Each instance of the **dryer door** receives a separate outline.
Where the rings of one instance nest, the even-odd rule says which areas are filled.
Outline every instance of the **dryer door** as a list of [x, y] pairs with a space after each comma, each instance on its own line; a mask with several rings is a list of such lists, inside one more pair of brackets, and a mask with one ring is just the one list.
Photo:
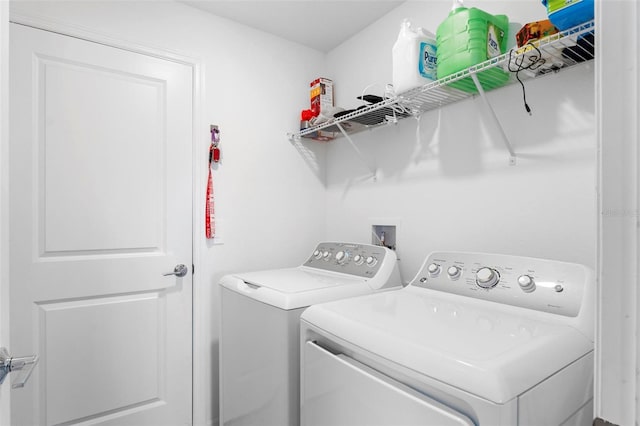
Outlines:
[[474, 422], [464, 415], [350, 358], [343, 355], [334, 355], [311, 341], [307, 341], [304, 346], [302, 373], [301, 418], [302, 426], [384, 426], [436, 424], [442, 426], [473, 426]]

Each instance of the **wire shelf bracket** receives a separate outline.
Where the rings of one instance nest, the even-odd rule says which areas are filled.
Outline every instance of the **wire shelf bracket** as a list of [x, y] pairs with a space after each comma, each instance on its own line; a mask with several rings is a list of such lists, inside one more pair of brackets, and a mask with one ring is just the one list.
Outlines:
[[377, 180], [377, 170], [375, 167], [371, 167], [367, 162], [362, 154], [360, 150], [340, 123], [336, 123], [336, 125], [341, 132], [345, 138], [349, 143], [359, 158], [362, 163], [368, 168], [371, 173], [373, 181], [376, 182]]
[[516, 155], [512, 146], [493, 108], [487, 98], [484, 90], [477, 76], [477, 71], [471, 71], [470, 75], [478, 91], [478, 93], [496, 126], [499, 131], [502, 140], [504, 144], [510, 155], [509, 162], [510, 165], [516, 165]]

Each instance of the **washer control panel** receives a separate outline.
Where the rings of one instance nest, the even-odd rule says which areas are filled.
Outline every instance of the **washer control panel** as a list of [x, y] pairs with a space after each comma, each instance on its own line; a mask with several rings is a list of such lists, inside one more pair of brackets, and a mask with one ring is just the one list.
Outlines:
[[336, 242], [323, 242], [318, 245], [304, 264], [304, 266], [335, 272], [339, 272], [366, 278], [370, 278], [376, 275], [387, 258], [393, 254], [386, 248], [379, 246], [363, 244], [356, 244]]
[[437, 252], [431, 254], [425, 261], [417, 277], [410, 285], [418, 287], [446, 292], [521, 307], [573, 317], [577, 316], [583, 301], [587, 285], [592, 285], [592, 275], [589, 269], [582, 265], [543, 259], [504, 255], [480, 253]]

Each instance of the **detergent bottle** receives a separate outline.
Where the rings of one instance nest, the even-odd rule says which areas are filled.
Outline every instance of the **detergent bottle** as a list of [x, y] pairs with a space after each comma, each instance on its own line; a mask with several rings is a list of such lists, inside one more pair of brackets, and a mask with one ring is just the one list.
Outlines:
[[402, 23], [398, 37], [392, 49], [392, 58], [393, 68], [392, 81], [396, 95], [402, 93], [414, 88], [419, 87], [429, 82], [437, 79], [436, 68], [436, 43], [435, 36], [422, 28], [413, 29], [409, 20], [405, 19]]
[[594, 19], [594, 0], [542, 0], [542, 4], [546, 7], [549, 19], [555, 27], [561, 30], [566, 30], [590, 20]]
[[[461, 0], [454, 0], [452, 9], [448, 16], [438, 27], [436, 33], [438, 60], [437, 77], [442, 78], [458, 72], [498, 56], [506, 51], [509, 22], [507, 15], [493, 15], [476, 8], [466, 8]], [[496, 66], [479, 73], [478, 77], [485, 91], [502, 85], [508, 80], [509, 75]], [[476, 92], [477, 90], [473, 82], [469, 77], [449, 84], [453, 87], [470, 92]]]

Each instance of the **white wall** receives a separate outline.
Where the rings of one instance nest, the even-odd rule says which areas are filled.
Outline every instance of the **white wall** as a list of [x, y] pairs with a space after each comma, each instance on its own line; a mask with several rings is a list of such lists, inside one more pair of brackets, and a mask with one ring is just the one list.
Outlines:
[[[596, 145], [594, 115], [594, 85], [593, 62], [561, 73], [525, 83], [533, 117], [524, 111], [521, 88], [516, 84], [487, 94], [518, 156], [516, 166], [508, 166], [509, 156], [479, 97], [423, 114], [420, 125], [420, 140], [416, 138], [416, 119], [405, 119], [397, 125], [355, 135], [354, 140], [368, 163], [378, 168], [378, 182], [368, 178], [368, 171], [344, 139], [331, 142], [327, 159], [327, 238], [370, 241], [370, 225], [376, 221], [399, 224], [397, 242], [404, 280], [411, 279], [427, 254], [434, 250], [487, 251], [574, 261], [595, 267], [596, 228]], [[409, 18], [415, 26], [422, 26], [434, 32], [449, 10], [450, 0], [407, 2], [327, 55], [328, 77], [335, 79], [338, 106], [349, 108], [359, 106], [358, 97], [369, 84], [376, 84], [365, 92], [381, 95], [385, 83], [391, 82], [391, 50], [403, 18]], [[537, 2], [473, 0], [465, 3], [495, 14], [507, 14], [512, 22], [524, 23], [547, 18], [544, 7]]]
[[[286, 138], [286, 133], [299, 126], [299, 111], [308, 107], [308, 85], [322, 69], [324, 56], [318, 52], [202, 12], [181, 4], [169, 2], [52, 2], [14, 2], [11, 13], [45, 18], [142, 45], [168, 50], [198, 59], [202, 65], [201, 110], [197, 148], [201, 153], [196, 182], [196, 249], [202, 251], [201, 262], [197, 264], [194, 284], [196, 325], [203, 324], [196, 332], [194, 416], [195, 424], [216, 424], [218, 415], [218, 280], [228, 272], [298, 265], [304, 260], [315, 243], [324, 237], [324, 189], [321, 176]], [[214, 175], [218, 228], [224, 245], [213, 245], [205, 241], [203, 220], [210, 124], [219, 124], [221, 131], [222, 160]], [[322, 164], [324, 148], [304, 142], [304, 151], [317, 164]]]

